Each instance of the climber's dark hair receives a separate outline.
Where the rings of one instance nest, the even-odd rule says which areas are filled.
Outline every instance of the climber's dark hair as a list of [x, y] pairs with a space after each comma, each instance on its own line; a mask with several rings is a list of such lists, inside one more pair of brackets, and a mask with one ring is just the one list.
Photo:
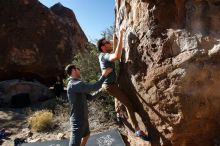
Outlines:
[[103, 43], [104, 39], [105, 40], [107, 39], [104, 37], [100, 39], [97, 41], [97, 46], [99, 51], [102, 52], [103, 52], [101, 48], [104, 44]]

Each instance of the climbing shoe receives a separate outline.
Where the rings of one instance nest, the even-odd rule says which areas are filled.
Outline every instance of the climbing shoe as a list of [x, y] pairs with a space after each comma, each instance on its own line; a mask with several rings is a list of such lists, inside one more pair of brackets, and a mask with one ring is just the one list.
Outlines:
[[119, 126], [122, 126], [123, 124], [123, 119], [119, 113], [117, 113], [116, 116], [116, 121]]
[[139, 130], [135, 132], [135, 136], [138, 137], [139, 137], [143, 140], [146, 141], [150, 141], [150, 137], [143, 132], [142, 130]]

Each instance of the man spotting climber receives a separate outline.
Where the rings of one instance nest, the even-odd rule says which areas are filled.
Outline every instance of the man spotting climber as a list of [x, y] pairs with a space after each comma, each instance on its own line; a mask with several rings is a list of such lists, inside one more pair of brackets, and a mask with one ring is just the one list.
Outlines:
[[65, 69], [66, 72], [69, 77], [68, 81], [69, 80], [67, 88], [67, 94], [70, 105], [71, 110], [70, 117], [71, 134], [70, 137], [69, 146], [85, 146], [90, 135], [89, 125], [88, 118], [88, 110], [87, 99], [92, 99], [98, 96], [100, 92], [98, 91], [92, 94], [88, 94], [92, 91], [95, 91], [101, 88], [101, 86], [104, 81], [108, 75], [113, 70], [110, 68], [108, 68], [102, 71], [102, 75], [98, 81], [96, 83], [92, 84], [86, 83], [80, 80], [80, 69], [78, 68], [73, 64], [69, 64]]
[[111, 43], [104, 38], [98, 40], [97, 45], [100, 52], [99, 59], [100, 66], [101, 70], [103, 70], [110, 67], [111, 68], [114, 70], [112, 71], [104, 82], [102, 88], [117, 99], [126, 107], [128, 115], [131, 120], [133, 127], [134, 125], [135, 130], [135, 134], [136, 136], [141, 138], [144, 140], [149, 140], [148, 136], [141, 130], [140, 129], [137, 122], [134, 111], [134, 108], [131, 102], [121, 90], [116, 82], [115, 62], [115, 61], [120, 59], [122, 54], [122, 46], [124, 29], [121, 29], [119, 35], [119, 39], [117, 43], [116, 33], [115, 35], [114, 33], [113, 40], [113, 48], [111, 44]]

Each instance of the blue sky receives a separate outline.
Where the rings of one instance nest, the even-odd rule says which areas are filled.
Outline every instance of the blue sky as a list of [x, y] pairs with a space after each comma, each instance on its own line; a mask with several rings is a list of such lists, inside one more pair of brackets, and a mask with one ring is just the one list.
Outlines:
[[80, 25], [89, 40], [91, 41], [95, 39], [99, 39], [101, 36], [101, 32], [107, 28], [108, 28], [114, 24], [114, 6], [115, 0], [39, 0], [40, 2], [48, 7], [50, 7], [56, 3], [60, 2], [63, 5], [73, 10]]

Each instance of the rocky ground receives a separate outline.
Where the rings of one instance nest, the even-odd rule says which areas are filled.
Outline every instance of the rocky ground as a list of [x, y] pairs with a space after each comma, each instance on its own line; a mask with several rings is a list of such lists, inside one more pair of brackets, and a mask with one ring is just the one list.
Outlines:
[[[4, 108], [0, 108], [0, 129], [4, 128], [8, 132], [12, 134], [5, 139], [4, 139], [0, 145], [5, 146], [13, 146], [14, 140], [17, 138], [24, 138], [26, 142], [30, 143], [31, 142], [54, 140], [65, 139], [69, 138], [70, 129], [69, 128], [68, 114], [69, 108], [68, 104], [65, 100], [61, 99], [57, 100], [53, 99], [43, 103], [39, 105], [21, 109]], [[113, 128], [119, 128], [119, 130], [122, 134], [125, 134], [123, 128], [120, 128], [115, 121], [115, 114], [112, 107], [108, 105], [104, 105], [101, 98], [96, 100], [89, 102], [89, 112], [90, 110], [89, 117], [91, 134], [93, 134], [101, 132], [106, 131]], [[53, 108], [55, 125], [54, 125], [53, 129], [47, 132], [35, 132], [31, 130], [28, 124], [27, 120], [33, 112], [45, 108], [45, 107], [49, 108]]]

